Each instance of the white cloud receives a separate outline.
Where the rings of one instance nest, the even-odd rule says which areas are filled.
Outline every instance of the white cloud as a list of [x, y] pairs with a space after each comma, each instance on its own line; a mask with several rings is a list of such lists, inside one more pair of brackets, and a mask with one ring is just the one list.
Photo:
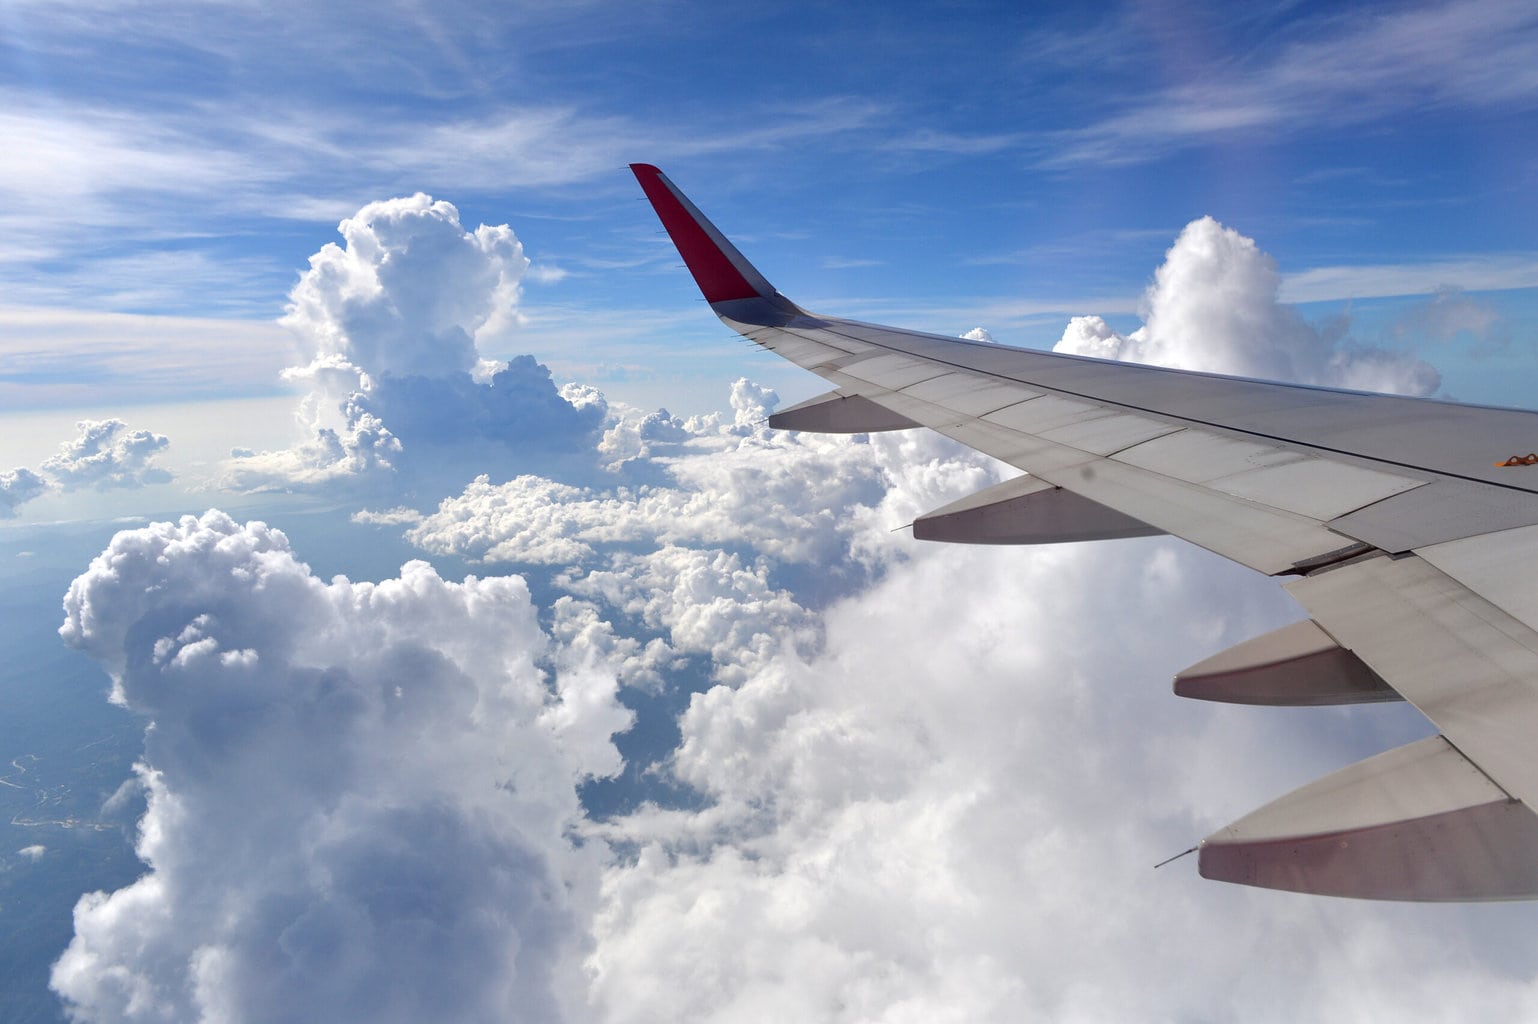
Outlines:
[[986, 328], [980, 327], [976, 327], [964, 333], [960, 337], [965, 340], [975, 341], [990, 344], [997, 344], [991, 333]]
[[[1322, 122], [1337, 126], [1361, 123], [1404, 110], [1531, 108], [1538, 94], [1531, 56], [1538, 25], [1531, 6], [1517, 0], [1470, 0], [1383, 10], [1348, 11], [1333, 19], [1327, 29], [1285, 45], [1254, 50], [1259, 60], [1215, 60], [1205, 52], [1185, 50], [1196, 33], [1184, 26], [1154, 35], [1155, 50], [1166, 58], [1161, 65], [1175, 70], [1174, 81], [1092, 125], [1059, 133], [1043, 162], [1050, 165], [1133, 163], [1156, 159], [1172, 150], [1242, 133], [1317, 132]], [[1142, 56], [1150, 48], [1146, 29], [1125, 36], [1135, 40]]]
[[1531, 254], [1493, 254], [1478, 257], [1399, 264], [1318, 267], [1286, 276], [1279, 295], [1286, 302], [1303, 302], [1435, 294], [1449, 289], [1464, 291], [1492, 291], [1538, 287], [1538, 258]]
[[418, 192], [415, 196], [369, 203], [338, 226], [346, 247], [328, 243], [310, 259], [310, 267], [293, 290], [283, 323], [293, 329], [311, 363], [346, 365], [375, 376], [468, 374], [477, 365], [476, 333], [500, 329], [511, 316], [518, 297], [518, 282], [529, 263], [510, 228], [481, 226], [471, 233], [462, 229], [453, 205]]
[[287, 379], [310, 386], [298, 414], [305, 437], [287, 449], [238, 455], [229, 462], [222, 484], [237, 489], [317, 487], [348, 481], [383, 483], [401, 473], [447, 480], [458, 487], [491, 457], [512, 447], [568, 452], [590, 446], [605, 412], [601, 403], [568, 401], [555, 387], [546, 368], [524, 355], [505, 363], [482, 360], [477, 342], [506, 333], [518, 320], [519, 281], [529, 264], [517, 239], [506, 225], [465, 231], [452, 204], [418, 195], [370, 203], [339, 225], [345, 244], [328, 243], [315, 255], [293, 291], [283, 323], [296, 334], [304, 364], [285, 371]]
[[1413, 356], [1352, 344], [1341, 321], [1321, 327], [1306, 322], [1296, 311], [1278, 301], [1280, 278], [1273, 260], [1250, 239], [1206, 216], [1190, 223], [1172, 245], [1142, 301], [1143, 326], [1123, 336], [1097, 316], [1076, 317], [1068, 325], [1054, 351], [1257, 378], [1420, 395], [1432, 394], [1441, 383], [1436, 369]]
[[413, 509], [401, 507], [379, 511], [362, 510], [353, 514], [351, 520], [356, 523], [371, 525], [386, 525], [390, 526], [407, 525], [414, 525], [422, 520], [422, 514]]
[[13, 518], [19, 506], [45, 493], [48, 488], [47, 482], [36, 473], [24, 467], [18, 468], [0, 473], [0, 518]]
[[0, 520], [14, 517], [17, 507], [52, 490], [74, 490], [90, 487], [99, 490], [112, 490], [171, 482], [171, 472], [155, 464], [158, 455], [172, 443], [166, 435], [143, 431], [130, 431], [122, 420], [78, 420], [74, 427], [81, 433], [71, 441], [66, 441], [40, 465], [46, 477], [23, 467], [0, 472]]
[[623, 407], [610, 408], [593, 389], [566, 388], [562, 394], [579, 408], [602, 408], [611, 423], [598, 448], [616, 475], [607, 487], [577, 487], [527, 473], [500, 484], [484, 474], [411, 527], [405, 536], [424, 550], [499, 562], [563, 565], [590, 561], [602, 546], [637, 542], [662, 543], [749, 544], [784, 561], [804, 562], [835, 555], [860, 508], [880, 501], [882, 473], [866, 446], [848, 439], [768, 432], [764, 421], [778, 400], [773, 392], [741, 378], [732, 385], [730, 421], [717, 414], [682, 421], [663, 410], [646, 414]]
[[136, 847], [149, 872], [124, 890], [84, 896], [76, 910], [76, 936], [53, 970], [53, 985], [80, 1020], [327, 1019], [503, 1021], [512, 1007], [538, 1021], [580, 1014], [585, 923], [596, 897], [604, 845], [576, 841], [578, 781], [620, 768], [610, 735], [627, 727], [631, 715], [614, 701], [616, 678], [595, 646], [569, 645], [544, 669], [548, 646], [524, 582], [516, 576], [448, 583], [419, 561], [384, 583], [322, 582], [295, 558], [281, 532], [213, 513], [121, 533], [69, 590], [62, 636], [112, 673], [115, 699], [151, 720], [139, 775], [149, 798]]
[[[1167, 539], [1026, 551], [916, 545], [893, 531], [921, 512], [999, 479], [998, 466], [926, 431], [848, 438], [767, 432], [773, 392], [738, 380], [730, 414], [687, 419], [611, 406], [592, 387], [555, 385], [527, 356], [481, 383], [476, 335], [505, 298], [510, 246], [490, 252], [426, 197], [361, 218], [296, 290], [296, 323], [308, 333], [309, 439], [264, 464], [267, 482], [394, 474], [416, 448], [442, 454], [506, 428], [571, 441], [557, 467], [606, 461], [580, 484], [526, 470], [501, 484], [486, 474], [426, 514], [398, 506], [357, 520], [395, 526], [432, 552], [558, 567], [545, 635], [524, 583], [515, 576], [450, 584], [419, 562], [380, 584], [317, 580], [276, 531], [213, 514], [121, 534], [70, 590], [64, 635], [113, 672], [116, 698], [153, 719], [139, 776], [149, 798], [138, 847], [151, 871], [130, 888], [84, 898], [53, 984], [82, 1019], [262, 1018], [503, 1019], [512, 1011], [535, 1019], [1114, 1020], [1143, 1017], [1415, 1017], [1449, 991], [1484, 1015], [1513, 1018], [1536, 1007], [1520, 983], [1481, 984], [1447, 949], [1493, 951], [1513, 939], [1464, 908], [1440, 910], [1430, 931], [1403, 909], [1326, 905], [1198, 882], [1187, 863], [1154, 876], [1148, 866], [1274, 794], [1423, 727], [1394, 710], [1302, 717], [1177, 705], [1165, 687], [1174, 669], [1297, 613], [1270, 583]], [[1090, 320], [1075, 321], [1072, 344], [1239, 372], [1381, 374], [1385, 370], [1276, 306], [1276, 269], [1248, 240], [1207, 220], [1186, 229], [1149, 292], [1145, 328], [1125, 338]], [[616, 698], [621, 685], [687, 703], [677, 744], [660, 764], [624, 763], [611, 737], [632, 720]], [[576, 787], [627, 769], [691, 786], [700, 805], [641, 808], [599, 824], [585, 820]], [[458, 277], [400, 283], [376, 272], [398, 253], [430, 277], [434, 243], [469, 261]], [[714, 685], [686, 696], [685, 673]]]
[[[82, 903], [76, 940], [55, 974], [59, 989], [106, 1018], [125, 981], [184, 1016], [191, 1006], [335, 1007], [390, 969], [401, 1004], [472, 1021], [539, 988], [529, 1017], [553, 1016], [557, 999], [578, 1020], [1113, 1020], [1214, 1015], [1259, 1019], [1427, 1018], [1451, 996], [1481, 1015], [1519, 1018], [1536, 1006], [1524, 984], [1459, 967], [1516, 940], [1518, 917], [1492, 927], [1481, 908], [1407, 908], [1323, 902], [1200, 882], [1186, 861], [1154, 873], [1150, 865], [1269, 797], [1424, 727], [1414, 714], [1387, 708], [1290, 716], [1174, 702], [1166, 686], [1174, 669], [1297, 613], [1270, 582], [1169, 539], [1022, 550], [916, 545], [890, 528], [998, 476], [989, 463], [923, 431], [859, 439], [767, 434], [752, 426], [764, 399], [742, 385], [731, 421], [652, 421], [664, 436], [632, 469], [667, 469], [651, 487], [672, 497], [652, 510], [643, 495], [521, 478], [508, 491], [484, 481], [438, 510], [463, 510], [461, 543], [484, 554], [532, 514], [549, 519], [514, 545], [522, 552], [544, 532], [585, 547], [582, 566], [557, 575], [547, 641], [518, 580], [445, 583], [420, 564], [379, 585], [316, 581], [271, 530], [211, 517], [124, 534], [72, 590], [66, 634], [118, 674], [121, 697], [157, 721], [146, 751], [151, 810], [141, 845], [155, 871], [130, 889]], [[689, 659], [705, 659], [717, 685], [690, 698], [665, 775], [701, 793], [703, 807], [642, 808], [601, 825], [582, 824], [573, 784], [622, 767], [609, 734], [628, 720], [614, 700], [616, 682], [667, 694]], [[429, 950], [387, 944], [379, 967], [348, 955], [379, 936], [363, 922], [400, 906], [365, 894], [407, 880], [441, 905], [446, 938]], [[538, 913], [483, 923], [469, 907], [529, 905], [528, 891], [555, 877], [570, 884]], [[457, 975], [459, 990], [433, 972], [450, 956], [475, 967], [538, 943], [544, 961]], [[561, 837], [578, 828], [637, 852], [605, 866]], [[336, 970], [326, 980], [297, 972], [300, 953]], [[216, 914], [234, 901], [271, 908], [262, 915]], [[555, 670], [558, 703], [539, 681], [537, 665]], [[492, 864], [517, 864], [478, 886]], [[275, 833], [303, 841], [271, 849]]]
[[634, 618], [649, 629], [666, 631], [672, 651], [708, 654], [717, 677], [729, 683], [740, 683], [788, 651], [813, 649], [819, 636], [816, 618], [787, 591], [769, 584], [769, 561], [761, 557], [746, 565], [741, 556], [723, 551], [669, 546], [645, 555], [614, 554], [607, 567], [580, 575], [568, 574], [561, 583], [575, 594], [601, 601], [620, 615]]
[[[565, 574], [546, 641], [518, 580], [445, 583], [419, 564], [380, 585], [316, 581], [271, 530], [210, 517], [128, 533], [72, 588], [66, 634], [118, 675], [121, 698], [155, 718], [142, 773], [152, 804], [141, 844], [155, 872], [129, 890], [87, 900], [55, 984], [102, 1017], [125, 980], [153, 999], [180, 992], [208, 1007], [335, 1007], [390, 969], [395, 1000], [466, 1020], [517, 1004], [534, 973], [548, 984], [529, 1017], [559, 998], [577, 1019], [1102, 1020], [1211, 1014], [1280, 1021], [1300, 1007], [1323, 1020], [1382, 1013], [1415, 1020], [1449, 991], [1483, 1014], [1519, 1017], [1534, 1005], [1524, 986], [1462, 971], [1446, 946], [1481, 952], [1515, 939], [1470, 908], [1404, 908], [1310, 901], [1200, 882], [1185, 861], [1155, 874], [1150, 865], [1260, 801], [1419, 725], [1394, 709], [1287, 716], [1174, 702], [1165, 682], [1175, 668], [1287, 617], [1290, 606], [1270, 582], [1170, 540], [1022, 550], [915, 545], [888, 527], [989, 477], [972, 457], [917, 431], [810, 453], [759, 447], [756, 461], [791, 460], [809, 481], [856, 453], [882, 468], [876, 508], [856, 517], [818, 571], [880, 564], [874, 587], [859, 577], [824, 615], [772, 578], [780, 559], [675, 545], [609, 553], [596, 569]], [[621, 767], [608, 734], [628, 720], [613, 700], [616, 682], [664, 692], [684, 656], [707, 657], [720, 684], [690, 700], [670, 772], [706, 797], [700, 809], [641, 809], [600, 828], [638, 854], [604, 868], [559, 839], [581, 819], [571, 788], [583, 775]], [[386, 945], [378, 972], [348, 954], [379, 938], [363, 922], [400, 907], [373, 893], [397, 880], [441, 905], [443, 928], [487, 904], [525, 906], [541, 878], [576, 880], [546, 913], [451, 930], [432, 950]], [[457, 975], [460, 990], [444, 993], [440, 954], [474, 966], [536, 942], [557, 953], [532, 966]], [[340, 969], [324, 982], [297, 972], [301, 952]], [[538, 681], [539, 663], [557, 670], [558, 705]], [[701, 475], [719, 456], [704, 452], [676, 458]], [[261, 915], [215, 914], [233, 901], [273, 908]], [[485, 830], [463, 840], [471, 809]], [[486, 886], [481, 873], [513, 863]]]
[[1394, 319], [1389, 328], [1396, 339], [1424, 340], [1445, 345], [1456, 340], [1471, 341], [1470, 353], [1475, 356], [1487, 356], [1508, 347], [1512, 339], [1509, 325], [1491, 305], [1465, 294], [1458, 288], [1441, 287], [1427, 300], [1405, 311]]
[[40, 844], [32, 844], [18, 850], [17, 854], [26, 860], [34, 862], [41, 860], [47, 851], [47, 847]]
[[0, 352], [9, 370], [0, 384], [0, 402], [6, 409], [65, 408], [198, 397], [273, 393], [293, 343], [283, 330], [271, 323], [23, 308], [0, 305]]
[[76, 423], [80, 433], [76, 439], [61, 445], [59, 452], [43, 461], [40, 469], [65, 489], [90, 486], [100, 490], [138, 487], [169, 482], [172, 474], [155, 464], [156, 456], [170, 445], [167, 436], [144, 430], [129, 430], [123, 421], [116, 419], [83, 420]]
[[1165, 540], [1025, 551], [942, 548], [918, 555], [826, 615], [826, 645], [806, 659], [788, 651], [740, 685], [695, 696], [685, 717], [676, 770], [712, 798], [702, 813], [640, 813], [615, 828], [644, 846], [635, 861], [609, 870], [591, 961], [602, 1019], [619, 1022], [661, 1019], [958, 1020], [1294, 1019], [1300, 1007], [1313, 1019], [1437, 1019], [1451, 997], [1494, 1017], [1527, 1013], [1536, 997], [1523, 983], [1492, 976], [1484, 987], [1459, 963], [1491, 955], [1525, 929], [1518, 915], [1495, 927], [1481, 908], [1414, 908], [1322, 901], [1201, 882], [1187, 860], [1155, 873], [1151, 865], [1253, 804], [1359, 754], [1395, 726], [1349, 713], [1283, 718], [1259, 709], [1216, 709], [1170, 699], [1167, 676], [1189, 659], [1286, 614], [1285, 600], [1270, 584]]
[[614, 668], [621, 685], [655, 693], [662, 693], [667, 687], [664, 673], [684, 665], [676, 651], [660, 638], [653, 638], [643, 643], [639, 638], [617, 634], [613, 624], [602, 616], [600, 605], [563, 595], [552, 604], [551, 637], [570, 659], [598, 659]]

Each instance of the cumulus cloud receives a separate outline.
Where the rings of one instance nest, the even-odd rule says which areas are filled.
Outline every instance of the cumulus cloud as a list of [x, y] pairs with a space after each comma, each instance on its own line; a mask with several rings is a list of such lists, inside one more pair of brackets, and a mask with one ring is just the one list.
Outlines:
[[519, 283], [530, 263], [508, 226], [462, 228], [454, 205], [422, 194], [368, 204], [338, 226], [344, 244], [329, 243], [316, 253], [292, 293], [283, 323], [295, 334], [303, 362], [284, 374], [310, 388], [297, 413], [303, 437], [285, 450], [236, 453], [221, 482], [235, 489], [322, 487], [344, 481], [387, 481], [404, 474], [414, 482], [423, 477], [465, 481], [464, 467], [482, 465], [511, 449], [563, 453], [590, 448], [604, 419], [605, 407], [585, 394], [580, 402], [561, 394], [546, 368], [527, 355], [504, 363], [481, 358], [478, 342], [505, 335], [518, 320]]
[[461, 229], [455, 206], [418, 193], [414, 196], [370, 203], [338, 226], [345, 246], [329, 243], [310, 259], [310, 268], [293, 290], [284, 323], [294, 329], [313, 365], [333, 360], [372, 374], [436, 376], [456, 372], [470, 373], [478, 362], [475, 334], [513, 316], [519, 281], [529, 262], [508, 226], [481, 226], [471, 233]]
[[1068, 324], [1054, 351], [1274, 380], [1427, 396], [1440, 387], [1440, 376], [1432, 366], [1413, 356], [1352, 343], [1343, 321], [1316, 326], [1277, 300], [1281, 280], [1273, 259], [1246, 237], [1206, 216], [1188, 224], [1166, 255], [1141, 303], [1143, 325], [1128, 335], [1117, 332], [1098, 316], [1076, 317]]
[[45, 493], [48, 486], [46, 481], [36, 473], [24, 467], [18, 468], [0, 473], [0, 518], [13, 518], [19, 506]]
[[[814, 520], [831, 523], [845, 510], [880, 497], [879, 471], [858, 445], [839, 439], [768, 432], [763, 422], [778, 400], [774, 392], [741, 378], [732, 385], [730, 418], [717, 413], [682, 420], [661, 409], [648, 414], [626, 407], [605, 408], [611, 419], [597, 450], [616, 473], [607, 486], [574, 486], [528, 473], [499, 484], [483, 473], [458, 495], [442, 501], [435, 512], [412, 516], [407, 538], [430, 553], [459, 555], [491, 562], [562, 565], [594, 559], [601, 546], [640, 542], [747, 543], [794, 561], [809, 559], [831, 534]], [[379, 520], [388, 513], [365, 512], [367, 519]], [[591, 401], [584, 395], [569, 391], [576, 402]]]
[[960, 335], [961, 339], [991, 344], [997, 343], [989, 331], [985, 328], [978, 326]]
[[47, 847], [40, 844], [32, 844], [18, 850], [17, 854], [26, 860], [34, 862], [39, 861], [47, 853]]
[[136, 848], [149, 871], [124, 890], [86, 895], [75, 910], [76, 937], [54, 968], [53, 985], [79, 1019], [148, 1021], [324, 1019], [503, 1021], [513, 1009], [532, 1020], [556, 1020], [581, 1004], [580, 958], [603, 857], [602, 843], [581, 843], [576, 783], [620, 768], [610, 737], [630, 722], [601, 650], [573, 642], [552, 655], [523, 581], [515, 576], [450, 583], [419, 561], [382, 583], [322, 582], [297, 559], [280, 531], [213, 513], [120, 533], [69, 590], [62, 636], [111, 672], [115, 699], [151, 721], [137, 772], [149, 799]]
[[1411, 908], [1322, 901], [1202, 882], [1185, 861], [1155, 873], [1152, 865], [1257, 802], [1363, 753], [1407, 721], [1332, 714], [1292, 719], [1175, 702], [1167, 691], [1168, 674], [1197, 655], [1286, 613], [1284, 598], [1267, 584], [1167, 540], [1032, 550], [941, 548], [903, 562], [873, 587], [825, 614], [826, 642], [809, 658], [788, 650], [742, 684], [695, 695], [684, 718], [674, 770], [710, 796], [705, 812], [638, 812], [616, 828], [643, 849], [608, 874], [590, 962], [603, 1020], [626, 1022], [659, 1019], [960, 1020], [1293, 1019], [1300, 1007], [1317, 1019], [1436, 1019], [1451, 999], [1497, 1017], [1530, 1012], [1536, 996], [1521, 980], [1482, 976], [1484, 987], [1446, 955], [1449, 947], [1489, 957], [1524, 928], [1524, 916], [1493, 920], [1479, 908]]
[[[1360, 907], [1201, 883], [1187, 862], [1155, 874], [1150, 865], [1269, 798], [1341, 764], [1421, 734], [1414, 712], [1379, 708], [1284, 716], [1173, 701], [1166, 682], [1175, 669], [1299, 614], [1273, 583], [1167, 538], [1023, 550], [915, 544], [898, 529], [922, 512], [1001, 479], [1000, 466], [925, 430], [843, 438], [767, 431], [774, 392], [738, 380], [729, 414], [686, 418], [610, 405], [596, 389], [544, 379], [518, 404], [537, 432], [572, 412], [585, 417], [562, 466], [594, 458], [612, 472], [578, 481], [511, 459], [425, 512], [390, 501], [357, 521], [397, 527], [425, 551], [538, 570], [549, 607], [537, 609], [517, 576], [448, 583], [421, 562], [378, 584], [315, 579], [277, 531], [214, 514], [122, 533], [70, 590], [64, 635], [113, 673], [116, 698], [153, 720], [138, 778], [149, 799], [138, 848], [149, 870], [133, 887], [85, 898], [53, 984], [81, 1019], [142, 1019], [354, 1017], [457, 1019], [980, 1020], [1426, 1017], [1452, 998], [1475, 1015], [1517, 1019], [1538, 1009], [1524, 977], [1496, 978], [1458, 966], [1508, 948], [1524, 921], [1450, 908]], [[1275, 305], [1274, 267], [1247, 239], [1200, 221], [1178, 241], [1149, 294], [1144, 328], [1125, 337], [1092, 320], [1074, 321], [1074, 346], [1254, 375], [1417, 375], [1414, 366], [1377, 363]], [[479, 417], [500, 373], [540, 375], [533, 363], [488, 369], [445, 328], [387, 373], [354, 362], [367, 346], [315, 346], [306, 374], [343, 396], [343, 427], [377, 417], [381, 428], [360, 443], [386, 477], [447, 428], [427, 399], [454, 393]], [[655, 781], [599, 821], [584, 812], [580, 787], [620, 776]], [[622, 758], [614, 735], [632, 724], [667, 747]], [[417, 372], [434, 347], [459, 354], [449, 375]], [[443, 322], [475, 337], [462, 305]], [[340, 427], [328, 452], [346, 459], [350, 436]], [[345, 301], [316, 322], [351, 324]]]
[[123, 420], [115, 419], [77, 421], [78, 437], [60, 445], [59, 451], [41, 463], [42, 475], [24, 466], [0, 473], [0, 519], [14, 518], [20, 506], [52, 490], [69, 491], [84, 488], [103, 490], [134, 488], [169, 482], [173, 474], [156, 464], [156, 458], [170, 443], [166, 436], [145, 430], [129, 430]]
[[155, 457], [169, 446], [169, 438], [146, 430], [128, 430], [125, 422], [115, 419], [83, 420], [77, 423], [79, 437], [60, 446], [59, 452], [42, 463], [41, 470], [64, 488], [91, 487], [101, 490], [117, 488], [136, 488], [170, 481], [173, 475], [154, 464]]
[[615, 554], [606, 568], [563, 578], [564, 586], [576, 594], [601, 600], [611, 611], [636, 620], [648, 629], [667, 631], [671, 651], [706, 654], [718, 679], [729, 684], [741, 682], [788, 650], [810, 650], [819, 638], [816, 617], [787, 591], [770, 584], [768, 560], [761, 558], [747, 565], [741, 556], [723, 551], [671, 546], [643, 555]]

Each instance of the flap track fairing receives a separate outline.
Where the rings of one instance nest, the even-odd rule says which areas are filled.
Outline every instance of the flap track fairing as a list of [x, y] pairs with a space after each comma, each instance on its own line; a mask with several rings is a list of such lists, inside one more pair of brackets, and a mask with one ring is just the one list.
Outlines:
[[1003, 482], [919, 517], [913, 525], [915, 539], [976, 544], [1050, 544], [1161, 535], [1164, 531], [1074, 493], [1027, 475]]
[[1469, 901], [1538, 898], [1538, 815], [1509, 796], [1441, 736], [1433, 736], [1358, 762], [1276, 800], [1204, 840], [1199, 849], [1198, 870], [1206, 878], [1288, 891], [1359, 898], [1420, 901]]
[[1313, 620], [1304, 620], [1236, 645], [1180, 672], [1174, 677], [1173, 692], [1182, 697], [1240, 704], [1282, 706], [1319, 706], [1402, 700], [1401, 696], [1355, 654], [1342, 646]]
[[839, 391], [832, 391], [770, 415], [767, 423], [771, 428], [837, 434], [869, 433], [914, 428], [919, 424], [860, 395], [847, 395]]

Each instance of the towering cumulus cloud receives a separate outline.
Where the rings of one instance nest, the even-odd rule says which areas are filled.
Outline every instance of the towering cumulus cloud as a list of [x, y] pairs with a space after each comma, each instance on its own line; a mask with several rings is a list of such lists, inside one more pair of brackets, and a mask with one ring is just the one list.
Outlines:
[[402, 475], [464, 483], [479, 465], [511, 448], [550, 453], [586, 449], [595, 438], [605, 411], [601, 404], [573, 402], [559, 392], [546, 369], [527, 355], [502, 365], [481, 359], [476, 341], [505, 332], [516, 321], [520, 279], [530, 263], [508, 226], [462, 229], [455, 206], [422, 194], [368, 204], [339, 225], [344, 245], [329, 243], [310, 259], [310, 267], [293, 290], [283, 323], [295, 333], [304, 362], [285, 374], [310, 386], [299, 413], [305, 435], [288, 450], [236, 454], [223, 482], [237, 489], [312, 487], [352, 480], [378, 483]]
[[111, 671], [115, 699], [151, 719], [139, 776], [149, 798], [137, 849], [150, 871], [125, 890], [85, 897], [76, 910], [76, 937], [54, 969], [53, 986], [82, 1019], [154, 1021], [395, 1020], [505, 1021], [512, 1007], [534, 1020], [554, 1019], [582, 995], [579, 961], [603, 844], [578, 844], [576, 782], [620, 768], [609, 736], [629, 722], [614, 698], [615, 676], [579, 646], [551, 654], [521, 578], [445, 582], [423, 562], [382, 583], [322, 582], [294, 557], [282, 532], [211, 513], [120, 534], [69, 590], [62, 635]]
[[1294, 309], [1277, 301], [1281, 280], [1274, 261], [1250, 239], [1206, 216], [1188, 224], [1166, 255], [1142, 301], [1143, 326], [1126, 336], [1116, 332], [1099, 316], [1076, 317], [1070, 322], [1054, 351], [1267, 379], [1429, 396], [1440, 384], [1440, 376], [1431, 365], [1405, 354], [1351, 344], [1342, 322], [1319, 327], [1304, 320]]

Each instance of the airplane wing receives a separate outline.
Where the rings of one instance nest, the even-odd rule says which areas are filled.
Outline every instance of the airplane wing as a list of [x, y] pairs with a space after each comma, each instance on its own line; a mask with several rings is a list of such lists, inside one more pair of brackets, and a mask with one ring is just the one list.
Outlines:
[[1309, 705], [1405, 699], [1422, 711], [1442, 733], [1359, 762], [1268, 804], [1202, 841], [1197, 865], [1204, 877], [1299, 892], [1398, 900], [1538, 899], [1538, 586], [1538, 413], [1261, 381], [1025, 350], [816, 315], [781, 296], [660, 170], [638, 163], [631, 168], [714, 312], [737, 333], [828, 380], [832, 391], [771, 416], [773, 428], [855, 433], [926, 426], [1021, 469], [1026, 474], [918, 518], [917, 538], [970, 543], [1045, 543], [1169, 533], [1276, 578], [1313, 617], [1230, 649], [1178, 674], [1174, 689], [1183, 696], [1254, 704]]

